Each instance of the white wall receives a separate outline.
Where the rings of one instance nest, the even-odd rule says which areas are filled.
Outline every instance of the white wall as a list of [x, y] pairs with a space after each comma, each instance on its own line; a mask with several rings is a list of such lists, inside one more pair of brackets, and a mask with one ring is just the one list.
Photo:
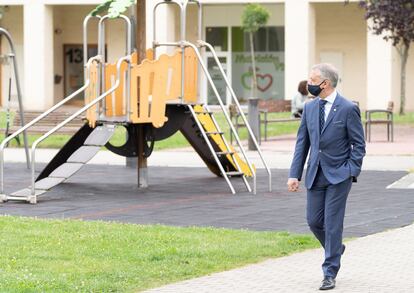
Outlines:
[[35, 1], [33, 2], [27, 2], [24, 7], [24, 41], [24, 63], [25, 73], [24, 86], [25, 92], [24, 99], [25, 109], [32, 110], [43, 110], [53, 106], [53, 58], [54, 54], [53, 37], [53, 7]]
[[[203, 5], [203, 21], [204, 27], [213, 26], [241, 26], [241, 18], [242, 12], [245, 6], [243, 5]], [[263, 4], [263, 6], [269, 10], [271, 14], [270, 19], [269, 17], [268, 25], [277, 26], [283, 26], [285, 22], [284, 13], [284, 4]]]
[[[355, 100], [360, 102], [360, 108], [366, 109], [366, 104], [367, 64], [366, 59], [367, 53], [367, 35], [366, 30], [367, 26], [364, 17], [364, 11], [355, 4], [344, 5], [343, 3], [324, 3], [322, 4], [313, 4], [315, 8], [315, 21], [316, 25], [315, 34], [315, 59], [310, 63], [320, 63], [321, 54], [337, 53], [338, 55], [342, 55], [342, 73], [340, 77], [342, 81], [341, 88], [341, 93], [350, 100]], [[340, 67], [340, 64], [332, 64]]]
[[[55, 29], [58, 29], [62, 32], [58, 34], [54, 33], [54, 40], [55, 52], [54, 56], [55, 74], [63, 76], [63, 67], [64, 63], [63, 48], [64, 44], [83, 44], [83, 20], [95, 6], [70, 6], [64, 5], [62, 6], [54, 6], [54, 11]], [[123, 21], [119, 20], [108, 20], [106, 23], [106, 38], [108, 57], [108, 62], [113, 62], [117, 59], [125, 54], [125, 45], [126, 41], [125, 36], [125, 26]], [[88, 44], [92, 44], [97, 45], [97, 34], [98, 20], [90, 20], [88, 32]], [[55, 92], [55, 103], [64, 97], [64, 81], [62, 78], [62, 81], [54, 86]]]
[[307, 0], [297, 0], [297, 2], [290, 1], [285, 4], [285, 89], [285, 98], [290, 99], [296, 94], [299, 82], [302, 80], [306, 80], [309, 74], [309, 70], [312, 62], [309, 58], [313, 58], [315, 53], [312, 47], [315, 40], [314, 30], [315, 22], [315, 14], [314, 7], [307, 2]]
[[[156, 13], [156, 41], [163, 42], [167, 42], [178, 41], [179, 33], [179, 27], [180, 25], [178, 15], [178, 9], [177, 5], [167, 4], [169, 5], [165, 4], [158, 6]], [[154, 35], [153, 20], [153, 11], [154, 5], [159, 1], [147, 1], [146, 5], [147, 11], [146, 27], [147, 33], [146, 44], [147, 48], [152, 48], [152, 43]], [[172, 53], [175, 49], [172, 47], [157, 47], [156, 54], [158, 55], [162, 53]]]

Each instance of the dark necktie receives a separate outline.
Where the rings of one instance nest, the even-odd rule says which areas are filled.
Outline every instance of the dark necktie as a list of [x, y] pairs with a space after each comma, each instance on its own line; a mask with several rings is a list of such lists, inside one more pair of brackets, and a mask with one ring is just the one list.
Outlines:
[[325, 100], [320, 99], [319, 102], [319, 119], [320, 133], [321, 133], [324, 126], [325, 120], [325, 104], [328, 102]]

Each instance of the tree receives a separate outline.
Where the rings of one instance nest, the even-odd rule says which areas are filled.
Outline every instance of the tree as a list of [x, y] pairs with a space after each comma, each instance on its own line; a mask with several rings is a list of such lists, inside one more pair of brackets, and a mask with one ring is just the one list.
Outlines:
[[[141, 62], [145, 57], [146, 41], [145, 43], [146, 29], [146, 17], [145, 0], [108, 0], [97, 6], [91, 13], [92, 16], [108, 14], [112, 19], [117, 17], [129, 9], [132, 5], [136, 5], [136, 44], [135, 44], [138, 56], [138, 62]], [[147, 159], [144, 155], [143, 148], [144, 150], [145, 138], [145, 134], [143, 128], [143, 124], [138, 125], [137, 140], [138, 158], [137, 163], [138, 187], [143, 188], [147, 187], [148, 185]], [[130, 160], [127, 164], [133, 164]]]
[[128, 8], [136, 3], [136, 0], [108, 0], [103, 3], [97, 6], [91, 13], [94, 17], [99, 14], [109, 13], [107, 14], [112, 18], [113, 18], [117, 17], [128, 9]]
[[262, 27], [266, 25], [269, 18], [270, 14], [267, 9], [258, 4], [248, 4], [245, 8], [242, 15], [242, 27], [243, 31], [249, 34], [252, 63], [253, 77], [252, 93], [252, 97], [256, 96], [257, 85], [256, 68], [253, 37], [254, 33], [258, 31]]
[[390, 40], [398, 52], [401, 60], [401, 65], [400, 70], [401, 74], [400, 87], [400, 106], [399, 113], [404, 114], [405, 103], [406, 99], [406, 67], [409, 53], [410, 45], [414, 40], [414, 0], [370, 0], [368, 1], [360, 1], [360, 6], [366, 10], [365, 17], [367, 19], [371, 19], [373, 24], [370, 29], [376, 34], [379, 35], [385, 34], [383, 38], [387, 41]]

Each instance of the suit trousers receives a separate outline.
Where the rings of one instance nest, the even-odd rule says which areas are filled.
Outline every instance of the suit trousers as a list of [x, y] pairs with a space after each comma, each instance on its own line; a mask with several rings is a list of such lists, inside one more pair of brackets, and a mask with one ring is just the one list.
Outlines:
[[322, 265], [322, 269], [325, 277], [331, 277], [335, 278], [340, 268], [340, 262], [342, 250], [342, 239], [344, 218], [346, 205], [346, 201], [352, 185], [352, 181], [351, 177], [337, 184], [331, 184], [324, 175], [320, 164], [313, 184], [311, 188], [307, 190], [307, 221], [310, 229], [324, 248], [325, 252], [325, 259]]

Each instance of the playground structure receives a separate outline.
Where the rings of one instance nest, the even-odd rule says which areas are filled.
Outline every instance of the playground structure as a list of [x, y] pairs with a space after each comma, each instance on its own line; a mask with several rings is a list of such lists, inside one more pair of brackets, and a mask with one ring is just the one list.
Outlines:
[[[253, 140], [268, 176], [268, 187], [271, 192], [271, 173], [228, 79], [212, 46], [201, 39], [201, 4], [197, 1], [187, 1], [170, 0], [157, 3], [153, 9], [154, 30], [152, 48], [147, 50], [146, 59], [138, 63], [137, 53], [132, 50], [132, 24], [130, 18], [124, 15], [117, 17], [126, 23], [126, 55], [119, 58], [115, 64], [105, 63], [105, 23], [110, 20], [109, 16], [86, 16], [83, 27], [85, 83], [82, 87], [5, 139], [0, 145], [0, 201], [18, 200], [37, 204], [37, 197], [66, 180], [79, 170], [104, 146], [111, 151], [125, 157], [138, 157], [139, 149], [137, 145], [138, 135], [142, 135], [145, 139], [143, 157], [150, 157], [155, 142], [169, 137], [178, 131], [182, 133], [213, 173], [224, 178], [233, 194], [236, 192], [231, 182], [232, 177], [241, 178], [249, 192], [256, 192], [256, 168], [251, 163], [213, 81], [203, 60], [201, 50], [204, 48], [210, 50], [226, 84], [231, 94], [232, 101], [236, 106]], [[9, 141], [78, 95], [84, 93], [86, 105], [36, 140], [31, 146], [31, 186], [7, 195], [4, 191], [4, 149]], [[79, 129], [36, 178], [35, 170], [37, 145], [72, 120], [86, 112], [86, 124]], [[177, 5], [180, 10], [180, 40], [176, 42], [164, 42], [156, 40], [156, 20], [157, 10], [162, 5]], [[204, 74], [215, 95], [237, 145], [233, 146], [228, 143], [213, 114], [207, 105], [199, 102], [198, 87], [200, 73]], [[186, 40], [186, 14], [188, 5], [198, 5], [198, 33], [199, 41], [192, 43]], [[98, 19], [98, 55], [87, 59], [87, 39], [88, 25], [91, 19]], [[109, 142], [117, 127], [125, 127], [128, 134], [125, 144], [121, 146], [113, 146]], [[173, 47], [177, 49], [173, 55], [162, 54], [157, 56], [158, 47]], [[252, 179], [254, 188], [251, 188], [248, 178]]]
[[[5, 37], [9, 45], [10, 53], [5, 56], [10, 60], [9, 65], [10, 71], [8, 89], [8, 99], [6, 109], [6, 127], [4, 136], [7, 137], [10, 135], [10, 112], [11, 94], [13, 71], [14, 73], [14, 79], [17, 92], [18, 104], [20, 115], [20, 120], [22, 128], [24, 125], [22, 94], [20, 83], [20, 79], [18, 70], [18, 66], [16, 58], [16, 53], [14, 43], [11, 34], [5, 29], [0, 27], [0, 37], [3, 36]], [[22, 131], [25, 151], [27, 167], [30, 168], [30, 161], [29, 157], [27, 136], [26, 131]], [[19, 136], [14, 136], [14, 137], [20, 145]]]

